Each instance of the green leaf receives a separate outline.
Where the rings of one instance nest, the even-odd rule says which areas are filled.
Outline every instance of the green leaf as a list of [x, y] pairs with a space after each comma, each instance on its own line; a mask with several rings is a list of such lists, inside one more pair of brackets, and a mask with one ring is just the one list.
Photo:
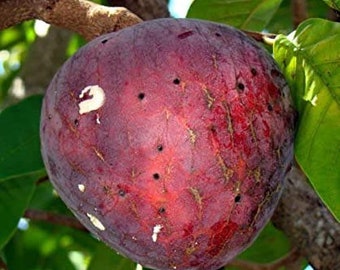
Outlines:
[[119, 255], [113, 250], [108, 247], [104, 244], [102, 243], [98, 243], [98, 246], [96, 251], [93, 257], [87, 270], [95, 270], [99, 269], [104, 270], [113, 270], [111, 269], [120, 270], [135, 269], [136, 265], [137, 264], [128, 259]]
[[263, 230], [252, 245], [241, 254], [240, 254], [238, 258], [249, 261], [260, 263], [269, 263], [274, 261], [282, 257], [288, 253], [290, 249], [289, 239], [286, 237], [284, 233], [278, 230], [269, 222]]
[[0, 113], [0, 182], [16, 175], [22, 175], [40, 170], [44, 168], [40, 152], [40, 146], [39, 127], [42, 96], [39, 95], [30, 97], [17, 104], [6, 109]]
[[[282, 3], [270, 22], [268, 24], [266, 27], [266, 30], [271, 33], [289, 34], [291, 32], [295, 29], [294, 25], [294, 21], [291, 4], [292, 6], [291, 0], [283, 0]], [[329, 7], [322, 1], [308, 1], [307, 10], [308, 14], [310, 18], [327, 18], [329, 11]]]
[[[71, 261], [72, 253], [84, 254], [83, 259], [87, 261], [88, 252], [92, 253], [93, 248], [96, 247], [97, 241], [90, 234], [82, 232], [63, 226], [59, 226], [45, 222], [31, 220], [27, 229], [25, 230], [19, 230], [6, 246], [3, 250], [6, 260], [9, 269], [21, 269], [48, 270], [85, 269], [75, 267], [76, 264]], [[89, 240], [78, 242], [79, 235]]]
[[324, 2], [332, 8], [336, 10], [340, 11], [340, 0], [323, 0]]
[[195, 0], [189, 9], [187, 17], [203, 19], [227, 24], [242, 29], [257, 31], [262, 31], [271, 19], [281, 4], [282, 0]]
[[338, 220], [340, 220], [340, 121], [340, 78], [339, 74], [340, 58], [340, 24], [320, 19], [311, 19], [302, 23], [295, 32], [288, 36], [278, 35], [274, 45], [274, 55], [286, 77], [291, 88], [294, 101], [299, 114], [299, 120], [295, 143], [295, 152], [297, 161], [311, 182], [318, 194]]
[[35, 189], [35, 181], [45, 172], [41, 171], [43, 172], [17, 177], [0, 182], [0, 216], [2, 221], [0, 233], [0, 249], [5, 245], [17, 229], [17, 225], [19, 220], [23, 215], [26, 208], [29, 203]]

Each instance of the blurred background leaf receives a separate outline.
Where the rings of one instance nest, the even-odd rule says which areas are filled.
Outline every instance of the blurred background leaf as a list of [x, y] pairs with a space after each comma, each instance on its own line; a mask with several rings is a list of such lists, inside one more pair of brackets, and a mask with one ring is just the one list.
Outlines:
[[24, 100], [18, 104], [10, 107], [0, 113], [0, 182], [5, 180], [9, 177], [30, 173], [41, 170], [44, 168], [40, 152], [40, 147], [39, 126], [42, 100], [42, 96], [33, 96]]
[[263, 31], [281, 4], [282, 0], [254, 0], [250, 1], [236, 0], [212, 0], [208, 1], [204, 0], [195, 0], [189, 10], [187, 17], [192, 18], [198, 18], [223, 23], [242, 29], [246, 30]]

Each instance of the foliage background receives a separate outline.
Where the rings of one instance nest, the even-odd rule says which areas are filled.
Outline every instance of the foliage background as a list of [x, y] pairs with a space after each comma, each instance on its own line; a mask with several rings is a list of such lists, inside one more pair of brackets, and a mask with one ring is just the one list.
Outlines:
[[[33, 269], [37, 270], [54, 269], [76, 270], [117, 269], [135, 269], [136, 265], [106, 247], [86, 232], [65, 226], [60, 226], [42, 221], [30, 220], [28, 210], [41, 211], [68, 216], [73, 216], [59, 198], [46, 178], [46, 173], [40, 156], [39, 127], [40, 110], [42, 94], [33, 95], [17, 103], [21, 99], [23, 79], [27, 73], [27, 63], [37, 59], [32, 57], [32, 48], [41, 38], [34, 29], [36, 22], [29, 21], [0, 32], [0, 215], [2, 222], [0, 230], [0, 257], [9, 269]], [[333, 85], [334, 91], [329, 100], [336, 103], [329, 120], [330, 124], [324, 128], [339, 135], [339, 125], [334, 125], [334, 118], [339, 117], [339, 91], [340, 83], [334, 78], [322, 78], [321, 82], [311, 79], [319, 70], [314, 67], [323, 62], [325, 53], [315, 56], [316, 49], [325, 52], [330, 48], [340, 48], [340, 29], [329, 26], [334, 39], [326, 41], [321, 48], [312, 44], [320, 44], [320, 40], [330, 35], [323, 30], [328, 24], [324, 21], [310, 21], [308, 27], [316, 27], [309, 44], [302, 34], [307, 27], [302, 25], [294, 36], [287, 37], [294, 29], [294, 13], [289, 0], [262, 0], [244, 1], [196, 0], [189, 11], [188, 17], [207, 19], [229, 24], [245, 30], [266, 32], [280, 34], [274, 46], [266, 46], [274, 55], [287, 77], [291, 87], [294, 91], [294, 100], [301, 113], [306, 109], [311, 110], [306, 84], [317, 86], [323, 85], [324, 93], [329, 93], [329, 84]], [[266, 263], [271, 262], [285, 255], [291, 248], [287, 237], [270, 223], [264, 230], [253, 245], [238, 257], [253, 262]], [[297, 151], [297, 157], [301, 162], [307, 174], [313, 178], [312, 183], [333, 212], [339, 217], [340, 209], [337, 200], [339, 193], [339, 170], [329, 170], [333, 175], [325, 188], [324, 177], [320, 177], [324, 166], [315, 172], [315, 164], [310, 165], [311, 160], [305, 158], [305, 149], [309, 146], [302, 145]], [[53, 72], [85, 42], [82, 38], [75, 34], [67, 33], [65, 44], [56, 48], [63, 55], [55, 61], [47, 61], [49, 65], [54, 65]], [[311, 0], [308, 4], [308, 17], [326, 18], [330, 17], [330, 9], [323, 1]], [[321, 136], [320, 141], [327, 136], [335, 136], [334, 144], [330, 144], [331, 148], [335, 146], [339, 150], [339, 137], [332, 133]], [[306, 69], [306, 59], [315, 59], [317, 65], [309, 65]], [[323, 66], [332, 73], [337, 66], [330, 67], [328, 62]], [[324, 161], [327, 154], [313, 148]], [[314, 123], [312, 118], [311, 122], [303, 128], [310, 128]], [[36, 89], [31, 90], [25, 84], [27, 92], [34, 93]], [[37, 92], [42, 92], [46, 85], [41, 85]], [[301, 48], [310, 55], [299, 54]], [[306, 266], [306, 262], [301, 262], [301, 270]], [[329, 196], [330, 186], [334, 194]], [[340, 160], [335, 156], [335, 165]], [[108, 4], [104, 0], [97, 3]], [[298, 73], [299, 81], [294, 80]], [[333, 138], [327, 138], [327, 144]], [[41, 73], [45, 68], [40, 66]]]

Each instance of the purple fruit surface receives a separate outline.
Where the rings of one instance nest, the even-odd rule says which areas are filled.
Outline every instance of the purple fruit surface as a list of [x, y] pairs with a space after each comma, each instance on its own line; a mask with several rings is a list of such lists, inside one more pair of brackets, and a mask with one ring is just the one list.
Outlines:
[[295, 114], [291, 102], [288, 86], [271, 56], [253, 41], [238, 30], [227, 26], [204, 21], [184, 19], [160, 19], [142, 23], [98, 38], [88, 43], [66, 62], [51, 82], [44, 99], [41, 122], [42, 155], [51, 181], [62, 199], [84, 225], [96, 236], [121, 254], [149, 268], [162, 269], [218, 269], [250, 245], [272, 215], [284, 186], [284, 180], [292, 162]]

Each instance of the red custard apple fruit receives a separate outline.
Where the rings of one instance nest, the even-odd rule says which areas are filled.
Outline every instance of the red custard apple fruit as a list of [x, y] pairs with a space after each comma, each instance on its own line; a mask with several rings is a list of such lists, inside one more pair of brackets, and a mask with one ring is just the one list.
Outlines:
[[41, 122], [42, 155], [51, 181], [62, 199], [80, 221], [97, 237], [121, 254], [147, 267], [157, 269], [218, 269], [250, 245], [272, 215], [282, 191], [285, 177], [292, 161], [295, 114], [291, 104], [288, 86], [271, 56], [243, 33], [231, 27], [204, 21], [185, 19], [160, 19], [142, 23], [98, 38], [90, 42], [67, 61], [53, 79], [44, 98]]

